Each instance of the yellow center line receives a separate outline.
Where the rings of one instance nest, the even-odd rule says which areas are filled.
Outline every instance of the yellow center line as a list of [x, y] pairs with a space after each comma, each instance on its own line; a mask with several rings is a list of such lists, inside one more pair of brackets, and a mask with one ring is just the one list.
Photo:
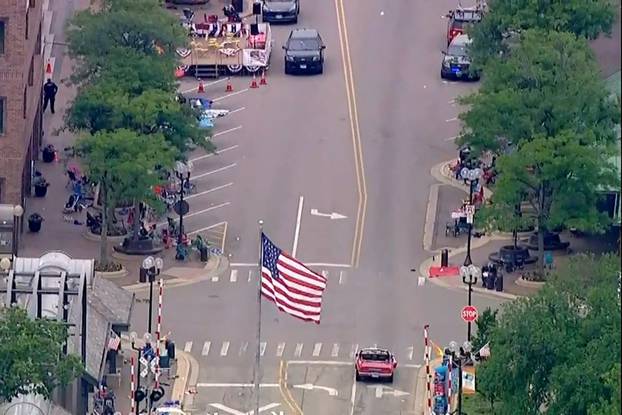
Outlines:
[[280, 360], [279, 377], [279, 390], [282, 398], [294, 414], [295, 415], [303, 415], [303, 412], [291, 394], [291, 391], [287, 387], [287, 362]]
[[349, 45], [347, 26], [344, 7], [343, 0], [335, 0], [335, 4], [337, 15], [337, 19], [345, 81], [348, 106], [355, 161], [355, 167], [357, 182], [357, 187], [359, 200], [358, 204], [354, 238], [352, 250], [351, 263], [352, 267], [358, 267], [362, 243], [367, 201], [367, 193], [364, 169], [364, 162], [361, 141], [356, 97]]

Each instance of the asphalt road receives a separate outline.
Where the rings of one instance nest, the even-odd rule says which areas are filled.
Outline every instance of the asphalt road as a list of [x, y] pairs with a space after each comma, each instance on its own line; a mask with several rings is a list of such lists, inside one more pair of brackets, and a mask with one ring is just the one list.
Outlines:
[[[187, 230], [198, 231], [227, 221], [226, 249], [233, 256], [231, 273], [213, 281], [206, 281], [165, 291], [163, 331], [170, 331], [178, 346], [195, 355], [201, 366], [194, 413], [244, 414], [253, 409], [252, 388], [257, 315], [256, 310], [258, 232], [257, 219], [265, 220], [265, 230], [274, 242], [328, 277], [320, 326], [302, 323], [275, 310], [269, 302], [264, 302], [262, 324], [262, 405], [266, 414], [384, 414], [413, 413], [416, 372], [423, 359], [422, 327], [429, 323], [432, 338], [439, 344], [464, 340], [466, 328], [458, 317], [467, 295], [430, 285], [417, 286], [417, 274], [410, 271], [428, 256], [421, 247], [432, 165], [455, 155], [452, 137], [460, 131], [454, 99], [477, 85], [442, 82], [439, 74], [446, 22], [440, 17], [456, 3], [450, 0], [404, 0], [361, 2], [331, 0], [303, 3], [299, 26], [317, 27], [327, 46], [326, 68], [323, 76], [297, 77], [283, 75], [281, 46], [291, 26], [274, 27], [275, 46], [267, 86], [247, 91], [249, 78], [234, 79], [234, 94], [226, 95], [223, 82], [207, 86], [207, 96], [217, 99], [217, 105], [237, 112], [217, 122], [215, 140], [222, 154], [208, 157], [199, 151], [193, 154], [198, 195], [189, 203], [195, 215], [187, 220]], [[352, 354], [357, 348], [374, 344], [394, 350], [400, 365], [393, 386], [353, 382]], [[136, 307], [134, 329], [145, 329], [145, 306]], [[482, 308], [498, 301], [474, 295], [474, 305]], [[347, 217], [335, 220], [311, 214], [311, 208], [321, 213], [338, 213]], [[197, 82], [185, 82], [183, 88], [194, 87]]]

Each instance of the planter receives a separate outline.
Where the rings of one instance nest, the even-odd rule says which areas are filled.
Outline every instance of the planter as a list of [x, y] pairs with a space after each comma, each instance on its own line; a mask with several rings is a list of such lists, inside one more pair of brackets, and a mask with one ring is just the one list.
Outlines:
[[47, 190], [48, 184], [36, 184], [35, 186], [34, 184], [35, 197], [45, 197], [47, 193]]
[[41, 230], [43, 218], [38, 214], [34, 213], [30, 215], [28, 219], [28, 223], [29, 231], [35, 233], [39, 232]]
[[122, 243], [113, 247], [113, 251], [128, 255], [153, 255], [158, 253], [162, 251], [164, 247], [160, 242], [153, 239], [144, 239], [132, 240], [131, 237], [125, 237]]
[[500, 248], [498, 252], [494, 252], [489, 255], [489, 260], [497, 264], [512, 264], [512, 266], [521, 266], [527, 264], [531, 264], [537, 262], [537, 257], [531, 257], [529, 251], [526, 247], [518, 245], [516, 248], [512, 245], [505, 245]]
[[[568, 248], [570, 244], [569, 242], [562, 242], [558, 233], [548, 232], [544, 236], [544, 250], [546, 251], [563, 250]], [[538, 250], [538, 233], [536, 232], [531, 234], [527, 246], [530, 250]]]
[[[88, 227], [85, 227], [85, 231], [83, 233], [84, 238], [90, 241], [100, 242], [99, 241], [101, 240], [101, 235], [92, 233]], [[118, 244], [122, 243], [126, 235], [112, 236], [108, 235], [108, 241], [114, 244]]]
[[533, 288], [540, 288], [544, 286], [546, 282], [544, 281], [531, 281], [524, 279], [521, 277], [515, 280], [515, 283], [520, 286], [524, 287]]

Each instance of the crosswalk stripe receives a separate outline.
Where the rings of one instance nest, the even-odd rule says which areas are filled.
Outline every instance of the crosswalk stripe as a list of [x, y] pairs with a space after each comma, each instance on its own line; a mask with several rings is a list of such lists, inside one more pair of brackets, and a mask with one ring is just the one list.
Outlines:
[[265, 342], [261, 342], [260, 345], [260, 356], [264, 356], [265, 351], [267, 346], [267, 343]]
[[297, 343], [295, 350], [295, 357], [300, 358], [301, 356], [304, 344], [302, 343]]
[[358, 350], [359, 346], [358, 344], [354, 344], [356, 345], [352, 345], [350, 355], [350, 359], [353, 359], [355, 355]]
[[247, 342], [243, 342], [241, 346], [239, 351], [239, 355], [241, 356], [245, 353], [246, 353], [249, 343]]
[[413, 358], [414, 350], [414, 346], [411, 346], [407, 348], [408, 352], [408, 360], [412, 360]]
[[328, 278], [328, 271], [324, 270], [322, 270], [321, 273], [323, 277]]
[[315, 343], [313, 351], [313, 357], [317, 357], [320, 355], [322, 346], [322, 343]]
[[230, 276], [230, 281], [232, 282], [236, 282], [237, 280], [237, 278], [238, 270], [232, 270]]
[[225, 356], [227, 356], [228, 351], [230, 343], [229, 341], [224, 341], [222, 345], [220, 355], [224, 357]]
[[193, 342], [192, 341], [188, 341], [187, 343], [186, 341], [184, 348], [184, 352], [189, 353], [191, 352]]
[[251, 282], [252, 276], [253, 272], [252, 274], [252, 270], [249, 270], [248, 275], [248, 282]]
[[211, 281], [213, 282], [217, 282], [219, 281], [219, 277], [220, 276], [216, 275], [212, 277]]
[[339, 345], [338, 343], [334, 343], [332, 348], [331, 355], [331, 357], [338, 357], [339, 349]]
[[280, 343], [277, 345], [277, 349], [276, 356], [278, 357], [282, 357], [285, 349], [285, 343]]
[[203, 346], [201, 354], [202, 356], [206, 356], [210, 353], [209, 352], [211, 346], [211, 342], [210, 341], [206, 341]]
[[347, 275], [345, 271], [341, 270], [339, 276], [339, 284], [341, 285], [345, 283], [346, 275]]

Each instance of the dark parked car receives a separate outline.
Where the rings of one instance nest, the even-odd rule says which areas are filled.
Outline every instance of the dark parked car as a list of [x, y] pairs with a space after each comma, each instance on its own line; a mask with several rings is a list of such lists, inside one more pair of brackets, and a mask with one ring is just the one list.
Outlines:
[[286, 43], [283, 47], [285, 51], [285, 74], [300, 73], [323, 73], [324, 55], [325, 46], [320, 35], [316, 29], [295, 29], [290, 34]]
[[471, 68], [471, 60], [468, 53], [468, 48], [471, 43], [471, 41], [468, 36], [463, 34], [457, 36], [453, 39], [446, 52], [443, 52], [443, 59], [441, 67], [441, 78], [446, 79], [478, 80], [480, 76], [478, 72], [474, 72]]
[[300, 5], [299, 0], [263, 0], [262, 15], [263, 22], [279, 23], [280, 22], [297, 23], [300, 10]]

